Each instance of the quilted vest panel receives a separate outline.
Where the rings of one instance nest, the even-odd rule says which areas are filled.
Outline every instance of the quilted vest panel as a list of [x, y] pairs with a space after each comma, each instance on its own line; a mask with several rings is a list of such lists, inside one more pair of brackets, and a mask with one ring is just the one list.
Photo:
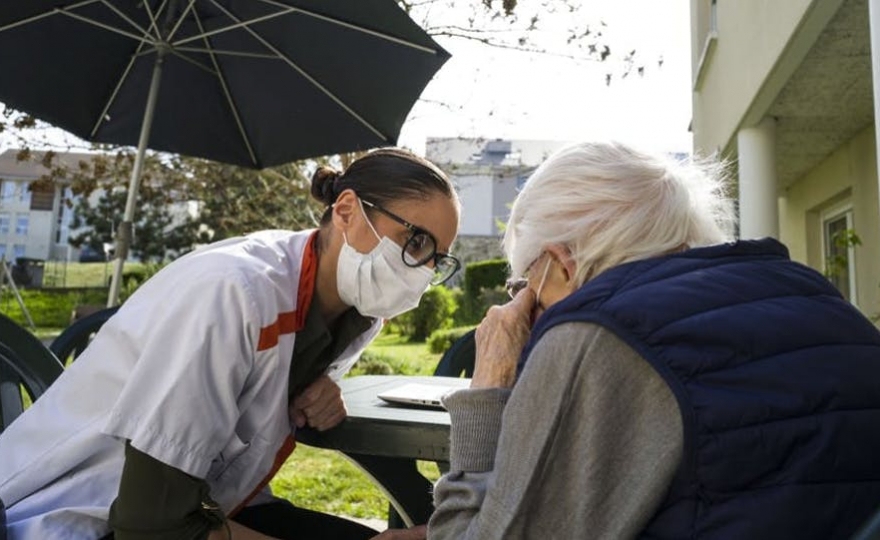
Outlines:
[[568, 321], [587, 321], [608, 328], [642, 355], [665, 380], [676, 396], [684, 426], [684, 458], [662, 506], [643, 532], [643, 538], [816, 539], [848, 538], [880, 506], [880, 331], [840, 295], [822, 275], [789, 259], [786, 247], [771, 239], [700, 248], [669, 256], [626, 264], [605, 272], [545, 312], [537, 322], [520, 363], [520, 372], [532, 346], [548, 328]]

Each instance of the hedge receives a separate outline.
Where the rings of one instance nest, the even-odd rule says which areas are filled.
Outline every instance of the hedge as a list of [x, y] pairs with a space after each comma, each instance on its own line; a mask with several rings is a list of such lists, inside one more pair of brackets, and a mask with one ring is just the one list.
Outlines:
[[446, 352], [456, 340], [476, 327], [472, 326], [467, 326], [452, 328], [444, 330], [439, 330], [432, 333], [427, 342], [431, 352], [436, 354]]
[[[19, 290], [23, 301], [37, 328], [64, 328], [70, 324], [72, 312], [76, 306], [85, 304], [106, 305], [107, 295], [107, 290], [103, 288], [83, 289], [49, 289], [25, 289]], [[2, 300], [0, 304], [0, 312], [21, 325], [27, 327], [27, 320], [12, 291], [4, 290]]]
[[465, 268], [463, 312], [464, 317], [460, 317], [460, 321], [472, 324], [479, 322], [482, 318], [488, 306], [480, 300], [485, 290], [495, 290], [504, 287], [509, 272], [506, 260], [502, 259], [491, 259], [468, 264]]

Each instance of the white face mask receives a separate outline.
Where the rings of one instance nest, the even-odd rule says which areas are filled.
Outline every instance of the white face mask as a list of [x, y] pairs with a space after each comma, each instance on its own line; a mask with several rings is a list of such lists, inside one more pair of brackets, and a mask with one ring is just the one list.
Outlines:
[[388, 319], [417, 307], [421, 297], [427, 289], [434, 275], [434, 271], [426, 266], [410, 267], [405, 264], [402, 258], [402, 248], [387, 237], [380, 237], [370, 222], [361, 205], [361, 211], [374, 234], [380, 240], [378, 245], [366, 254], [359, 253], [348, 243], [347, 238], [343, 232], [344, 243], [339, 254], [337, 270], [337, 287], [339, 296], [344, 303], [353, 307], [364, 316]]

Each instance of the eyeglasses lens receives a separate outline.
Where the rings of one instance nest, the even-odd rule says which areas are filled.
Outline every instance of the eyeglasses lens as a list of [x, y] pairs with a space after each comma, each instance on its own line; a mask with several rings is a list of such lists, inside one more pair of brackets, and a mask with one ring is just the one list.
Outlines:
[[420, 266], [430, 260], [435, 255], [435, 244], [433, 239], [428, 233], [417, 232], [409, 238], [404, 247], [404, 261], [410, 266]]
[[434, 277], [431, 282], [432, 285], [437, 285], [442, 283], [449, 279], [459, 268], [459, 264], [456, 259], [446, 256], [438, 256], [435, 262], [434, 272]]

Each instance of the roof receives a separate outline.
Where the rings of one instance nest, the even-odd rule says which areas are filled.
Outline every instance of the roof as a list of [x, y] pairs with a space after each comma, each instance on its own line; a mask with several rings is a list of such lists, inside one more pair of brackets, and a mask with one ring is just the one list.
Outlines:
[[[30, 160], [20, 161], [16, 158], [20, 150], [14, 149], [9, 149], [0, 154], [0, 178], [14, 178], [37, 179], [50, 172], [40, 162], [45, 153], [40, 151], [32, 151]], [[95, 154], [80, 152], [56, 152], [55, 163], [72, 168], [78, 168], [81, 161], [90, 161]]]

